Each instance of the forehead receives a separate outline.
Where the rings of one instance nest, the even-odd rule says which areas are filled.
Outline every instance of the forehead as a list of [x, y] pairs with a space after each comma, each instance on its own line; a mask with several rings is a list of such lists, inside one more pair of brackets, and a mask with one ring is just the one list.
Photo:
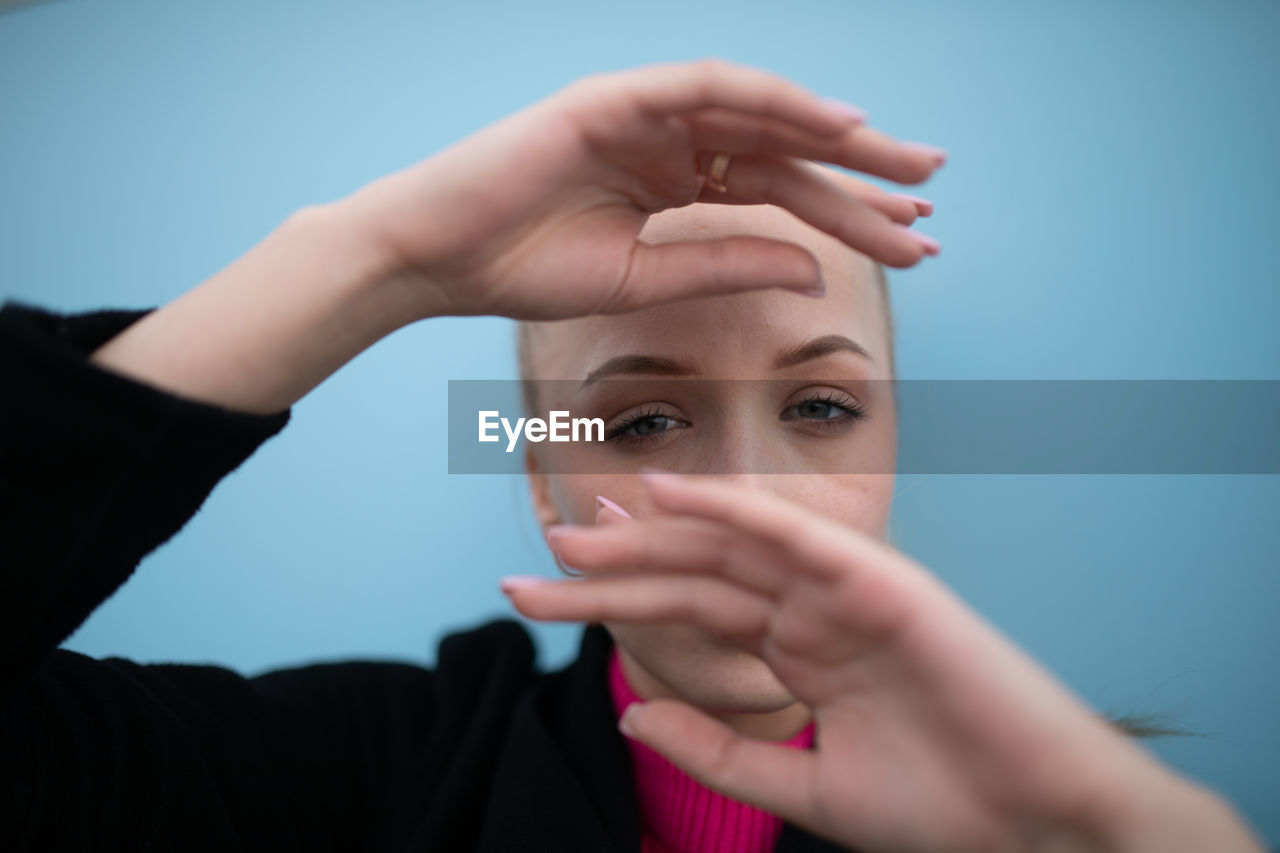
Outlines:
[[624, 352], [661, 354], [702, 364], [707, 373], [733, 377], [755, 373], [757, 364], [772, 360], [777, 351], [828, 333], [850, 337], [871, 353], [878, 369], [888, 376], [888, 335], [873, 261], [780, 208], [768, 205], [723, 205], [700, 203], [659, 212], [649, 219], [639, 238], [649, 244], [739, 236], [763, 237], [798, 244], [816, 256], [827, 282], [827, 296], [817, 300], [777, 288], [684, 300], [617, 315], [600, 315], [528, 325], [532, 375], [547, 378], [581, 378], [597, 363]]

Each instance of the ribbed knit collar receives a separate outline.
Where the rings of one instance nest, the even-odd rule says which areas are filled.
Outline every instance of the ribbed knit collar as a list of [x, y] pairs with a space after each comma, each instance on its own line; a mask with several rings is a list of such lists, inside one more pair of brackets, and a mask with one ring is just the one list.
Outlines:
[[[633, 739], [626, 738], [631, 757], [637, 797], [644, 828], [644, 853], [768, 853], [773, 850], [783, 827], [783, 821], [770, 813], [722, 795], [701, 784], [656, 751]], [[610, 655], [609, 686], [616, 718], [620, 716], [629, 704], [642, 700], [628, 683], [621, 664], [619, 651], [615, 645]], [[802, 731], [778, 745], [807, 750], [813, 743], [814, 724], [812, 720]]]

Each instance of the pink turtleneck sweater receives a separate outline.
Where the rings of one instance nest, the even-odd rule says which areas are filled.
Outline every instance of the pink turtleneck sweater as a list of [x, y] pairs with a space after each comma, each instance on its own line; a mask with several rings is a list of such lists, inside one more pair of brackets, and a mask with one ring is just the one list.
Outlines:
[[[723, 795], [699, 783], [656, 751], [627, 737], [644, 832], [642, 850], [646, 853], [764, 853], [773, 850], [783, 825], [781, 818]], [[612, 651], [609, 668], [609, 685], [616, 717], [620, 717], [627, 706], [641, 699], [627, 682], [616, 645]], [[812, 743], [815, 724], [811, 721], [802, 731], [779, 745], [806, 750]]]

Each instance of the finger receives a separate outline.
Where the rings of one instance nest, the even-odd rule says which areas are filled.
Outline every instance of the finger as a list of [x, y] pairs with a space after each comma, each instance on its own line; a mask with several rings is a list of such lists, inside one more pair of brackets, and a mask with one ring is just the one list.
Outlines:
[[762, 489], [748, 488], [713, 477], [692, 477], [645, 468], [641, 476], [655, 505], [665, 511], [720, 521], [773, 543], [808, 573], [832, 581], [828, 602], [863, 636], [874, 641], [891, 641], [908, 631], [915, 614], [931, 612], [940, 596], [948, 595], [925, 569], [888, 545], [860, 531], [818, 515], [801, 506]]
[[814, 789], [818, 759], [814, 752], [740, 736], [726, 725], [686, 703], [666, 698], [630, 705], [623, 717], [630, 735], [663, 755], [695, 779], [725, 795], [765, 810], [795, 823], [812, 825], [811, 807], [818, 797]]
[[932, 152], [937, 150], [911, 142], [903, 142], [870, 127], [855, 126], [836, 136], [814, 134], [790, 124], [772, 119], [715, 109], [683, 116], [694, 149], [735, 154], [780, 154], [828, 163], [875, 175], [900, 183], [916, 184], [927, 180], [945, 160]]
[[922, 199], [915, 201], [899, 194], [889, 193], [877, 188], [860, 196], [862, 201], [885, 215], [893, 221], [901, 225], [908, 226], [912, 225], [919, 217], [929, 215], [922, 211], [927, 210], [932, 213], [932, 203]]
[[934, 207], [933, 202], [927, 199], [911, 195], [900, 193], [889, 193], [890, 196], [896, 199], [906, 200], [916, 206], [918, 214], [923, 217], [928, 217], [932, 215]]
[[[928, 254], [937, 254], [939, 248], [936, 240], [891, 221], [885, 214], [862, 202], [832, 179], [829, 172], [804, 161], [773, 155], [741, 155], [733, 158], [723, 178], [729, 193], [740, 199], [780, 206], [817, 228], [831, 235], [864, 254], [893, 267], [911, 267]], [[697, 201], [715, 202], [716, 190], [703, 188]]]
[[653, 245], [637, 241], [624, 279], [612, 296], [596, 310], [600, 313], [619, 313], [679, 299], [739, 292], [771, 286], [778, 286], [799, 291], [825, 290], [819, 263], [809, 250], [789, 242], [754, 236], [734, 236], [700, 241], [678, 241]]
[[646, 466], [640, 472], [642, 481], [659, 509], [725, 523], [737, 530], [759, 536], [779, 547], [787, 555], [809, 555], [815, 570], [835, 575], [846, 573], [847, 565], [852, 561], [869, 569], [891, 566], [895, 572], [924, 573], [922, 567], [886, 542], [855, 528], [819, 514], [800, 504], [757, 486], [744, 487], [739, 483], [713, 475], [692, 476]]
[[[928, 200], [909, 195], [887, 192], [873, 185], [830, 167], [815, 162], [811, 159], [799, 161], [802, 167], [816, 169], [818, 175], [828, 177], [855, 198], [884, 214], [892, 220], [903, 225], [911, 225], [918, 216], [932, 214], [933, 205]], [[709, 190], [700, 194], [697, 200], [713, 203], [746, 205], [760, 203], [757, 199], [746, 198], [733, 193]], [[699, 178], [705, 179], [705, 174], [710, 168], [714, 153], [708, 151], [699, 153], [696, 159]], [[728, 150], [727, 146], [715, 146], [714, 151]], [[797, 157], [808, 157], [796, 151], [791, 151]]]
[[864, 117], [836, 107], [804, 88], [774, 73], [713, 58], [690, 62], [658, 64], [594, 76], [606, 79], [612, 97], [628, 98], [643, 111], [659, 115], [716, 107], [777, 119], [816, 134], [834, 136], [863, 121]]
[[932, 204], [924, 199], [888, 192], [846, 173], [821, 163], [804, 160], [795, 162], [803, 169], [810, 170], [818, 180], [828, 180], [863, 203], [883, 214], [896, 223], [909, 226], [922, 214], [920, 201], [927, 205], [932, 213]]
[[755, 655], [761, 656], [773, 608], [769, 600], [721, 578], [701, 575], [691, 576], [626, 574], [605, 576], [591, 576], [578, 580], [519, 585], [504, 585], [503, 590], [520, 612], [532, 619], [555, 621], [644, 623], [675, 622], [692, 625], [728, 639]]
[[[548, 545], [566, 562], [596, 578], [653, 578], [662, 593], [676, 595], [670, 581], [681, 576], [706, 575], [721, 578], [770, 602], [773, 611], [768, 620], [769, 643], [775, 650], [816, 661], [840, 661], [868, 643], [884, 639], [873, 611], [884, 608], [874, 599], [865, 601], [833, 585], [819, 584], [798, 560], [784, 558], [773, 546], [718, 522], [671, 516], [623, 523], [607, 528], [588, 526], [557, 526], [548, 529]], [[871, 628], [874, 634], [861, 637], [864, 625]], [[646, 619], [657, 618], [645, 609]], [[862, 615], [870, 607], [871, 617]], [[579, 614], [568, 618], [590, 618]]]
[[[672, 512], [726, 523], [736, 529], [759, 536], [783, 549], [788, 554], [814, 553], [814, 570], [836, 579], [846, 573], [850, 562], [873, 564], [883, 557], [888, 547], [881, 545], [880, 549], [871, 537], [818, 515], [803, 507], [761, 488], [744, 488], [740, 483], [722, 480], [714, 476], [692, 476], [651, 468], [641, 470], [641, 478], [652, 499], [659, 508]], [[842, 540], [837, 548], [830, 547], [836, 539]], [[816, 541], [821, 549], [812, 546]]]
[[777, 598], [787, 586], [806, 576], [804, 568], [787, 559], [771, 543], [720, 522], [697, 518], [668, 515], [612, 524], [608, 526], [553, 525], [546, 530], [547, 544], [566, 562], [578, 568], [597, 572], [624, 571], [639, 573], [716, 574], [766, 597]]
[[802, 167], [810, 169], [819, 177], [828, 179], [858, 199], [884, 213], [895, 221], [905, 225], [911, 225], [918, 216], [930, 216], [933, 211], [933, 203], [926, 199], [902, 193], [892, 193], [881, 189], [846, 172], [823, 163], [809, 161], [800, 163]]

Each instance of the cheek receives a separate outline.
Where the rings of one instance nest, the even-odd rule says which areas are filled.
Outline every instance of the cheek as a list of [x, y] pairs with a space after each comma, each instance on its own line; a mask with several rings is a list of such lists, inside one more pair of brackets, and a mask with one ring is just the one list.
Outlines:
[[819, 474], [808, 476], [783, 478], [790, 483], [781, 493], [818, 514], [882, 539], [886, 531], [895, 485], [895, 474]]

